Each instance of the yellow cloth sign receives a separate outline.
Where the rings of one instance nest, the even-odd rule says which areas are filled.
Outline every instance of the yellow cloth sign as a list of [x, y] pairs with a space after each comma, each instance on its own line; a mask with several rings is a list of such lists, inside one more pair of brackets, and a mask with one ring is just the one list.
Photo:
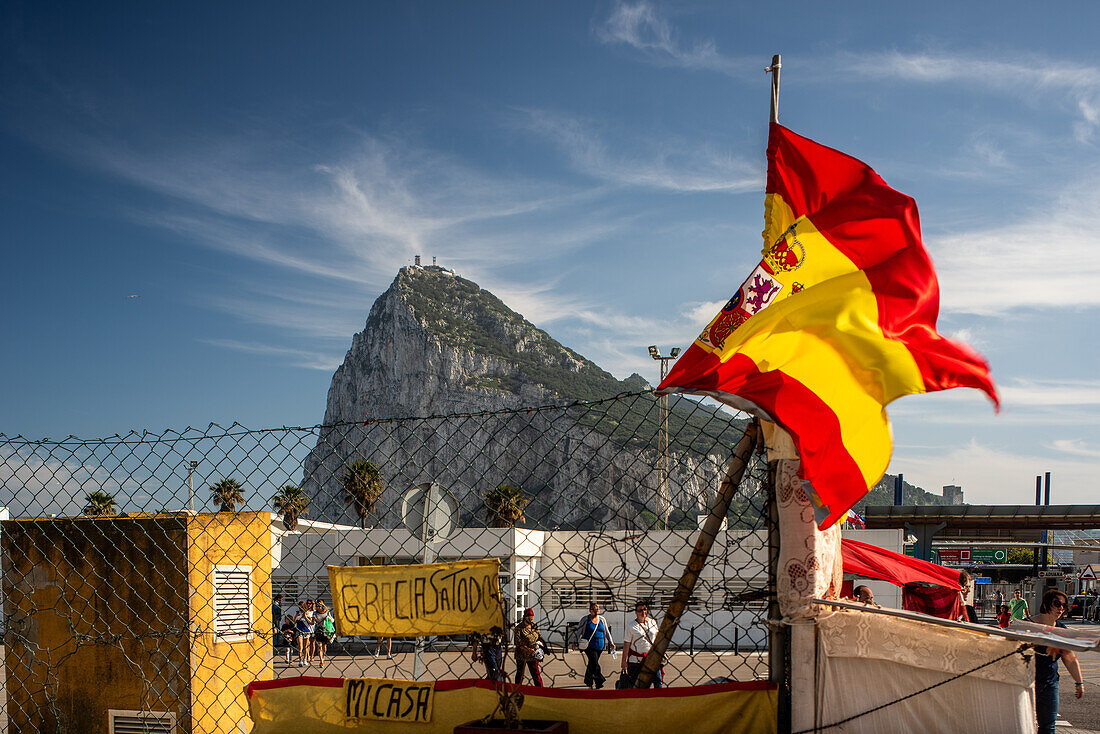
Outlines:
[[433, 564], [353, 567], [328, 566], [337, 633], [342, 636], [372, 636], [407, 637], [487, 632], [494, 626], [504, 627], [499, 581], [499, 559], [491, 558]]
[[401, 680], [365, 678], [350, 678], [344, 680], [345, 719], [351, 724], [360, 719], [384, 720], [411, 723], [427, 723], [431, 722], [434, 687], [434, 681], [421, 682]]
[[[763, 681], [684, 687], [594, 691], [520, 686], [525, 698], [521, 713], [524, 718], [567, 721], [570, 734], [608, 734], [612, 732], [689, 732], [693, 734], [776, 734], [776, 685]], [[436, 681], [430, 723], [362, 718], [355, 720], [346, 717], [346, 692], [340, 678], [294, 678], [254, 682], [246, 690], [254, 734], [347, 734], [358, 731], [379, 734], [452, 734], [456, 726], [483, 718], [495, 708], [498, 698], [490, 681], [450, 680]]]

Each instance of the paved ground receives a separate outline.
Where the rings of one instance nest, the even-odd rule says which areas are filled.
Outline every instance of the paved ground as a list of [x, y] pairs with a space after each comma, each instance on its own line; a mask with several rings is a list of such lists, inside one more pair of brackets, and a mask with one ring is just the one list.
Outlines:
[[[725, 653], [699, 652], [694, 654], [674, 653], [666, 667], [666, 682], [675, 686], [700, 684], [720, 675], [739, 680], [751, 680], [766, 676], [766, 660], [763, 653]], [[1086, 692], [1082, 699], [1076, 700], [1071, 677], [1063, 670], [1060, 691], [1059, 734], [1100, 734], [1100, 651], [1080, 654], [1080, 659]], [[337, 677], [379, 677], [412, 678], [413, 653], [396, 651], [392, 660], [365, 655], [333, 657], [323, 667], [316, 665], [305, 668], [294, 665], [287, 666], [281, 656], [275, 660], [275, 677], [294, 677], [302, 675], [319, 675]], [[561, 688], [583, 688], [584, 656], [580, 653], [559, 653], [549, 656], [543, 667], [545, 684]], [[483, 673], [482, 665], [471, 663], [468, 652], [428, 652], [423, 656], [429, 678], [457, 678], [476, 677]], [[7, 732], [5, 671], [3, 663], [3, 647], [0, 645], [0, 732]], [[602, 669], [611, 687], [619, 671], [620, 658], [602, 657]]]
[[[718, 677], [727, 677], [733, 680], [751, 680], [767, 678], [767, 663], [763, 653], [730, 653], [698, 652], [693, 655], [686, 653], [673, 653], [666, 665], [665, 679], [669, 685], [678, 686], [696, 685]], [[337, 677], [373, 677], [412, 678], [414, 655], [410, 652], [395, 652], [393, 660], [368, 656], [339, 656], [326, 660], [325, 666], [300, 667], [294, 664], [287, 666], [281, 657], [275, 663], [275, 677], [294, 677], [302, 675], [319, 675]], [[562, 688], [584, 688], [583, 677], [586, 659], [581, 652], [559, 652], [550, 654], [542, 666], [545, 685]], [[476, 678], [485, 674], [481, 663], [472, 663], [468, 652], [428, 652], [423, 655], [428, 679]], [[613, 659], [606, 654], [601, 657], [601, 668], [608, 680], [607, 687], [613, 687], [621, 665], [621, 658]], [[514, 676], [515, 671], [513, 662], [507, 671]]]
[[[1085, 695], [1080, 699], [1075, 699], [1073, 680], [1062, 666], [1059, 688], [1060, 698], [1059, 709], [1061, 718], [1059, 732], [1087, 732], [1100, 730], [1100, 652], [1079, 653], [1079, 659], [1085, 684]], [[1094, 629], [1096, 625], [1084, 625]]]

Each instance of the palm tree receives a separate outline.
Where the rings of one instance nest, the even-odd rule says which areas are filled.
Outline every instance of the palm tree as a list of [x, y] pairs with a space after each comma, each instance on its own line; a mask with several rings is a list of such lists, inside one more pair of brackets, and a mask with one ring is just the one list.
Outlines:
[[384, 479], [376, 463], [364, 460], [357, 460], [348, 467], [342, 480], [345, 504], [352, 506], [360, 520], [360, 526], [366, 528], [366, 516], [373, 512], [376, 503], [383, 493], [385, 489]]
[[219, 507], [219, 512], [235, 512], [237, 504], [244, 504], [244, 497], [241, 484], [231, 478], [226, 478], [210, 486], [211, 498]]
[[485, 493], [483, 500], [487, 513], [487, 519], [490, 527], [499, 528], [515, 527], [516, 523], [525, 520], [523, 509], [530, 500], [520, 487], [502, 484]]
[[283, 523], [287, 530], [293, 530], [297, 528], [299, 515], [307, 515], [311, 498], [299, 487], [292, 485], [285, 485], [272, 498], [272, 507], [278, 512], [283, 513]]
[[116, 515], [118, 511], [118, 506], [113, 494], [98, 490], [85, 495], [85, 504], [81, 512], [83, 515], [95, 517], [103, 517]]

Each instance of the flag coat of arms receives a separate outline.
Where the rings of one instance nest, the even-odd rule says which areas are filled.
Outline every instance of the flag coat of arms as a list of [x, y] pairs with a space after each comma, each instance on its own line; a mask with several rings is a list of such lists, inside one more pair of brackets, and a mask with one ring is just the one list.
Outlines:
[[1000, 403], [985, 360], [968, 346], [938, 335], [939, 288], [933, 266], [922, 242], [915, 200], [893, 189], [865, 163], [772, 123], [769, 136], [764, 241], [761, 262], [673, 367], [657, 392], [704, 394], [779, 424], [790, 434], [801, 457], [803, 477], [812, 485], [821, 528], [832, 525], [885, 474], [892, 450], [891, 429], [884, 406], [904, 395], [961, 387], [983, 389], [996, 405]]

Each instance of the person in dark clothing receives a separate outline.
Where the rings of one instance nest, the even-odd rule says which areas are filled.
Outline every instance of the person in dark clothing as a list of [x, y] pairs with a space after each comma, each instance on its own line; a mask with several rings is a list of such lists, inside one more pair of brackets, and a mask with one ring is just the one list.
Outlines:
[[[1036, 646], [1036, 711], [1038, 723], [1038, 734], [1054, 734], [1059, 705], [1059, 681], [1058, 662], [1060, 658], [1075, 681], [1075, 698], [1081, 698], [1084, 694], [1084, 684], [1077, 656], [1072, 651], [1043, 646]], [[1067, 595], [1055, 589], [1046, 591], [1041, 601], [1039, 613], [1031, 617], [1030, 621], [1050, 626], [1066, 628], [1059, 618], [1068, 610], [1069, 599]]]
[[600, 614], [600, 609], [597, 603], [593, 602], [589, 608], [589, 614], [581, 619], [578, 623], [575, 635], [573, 650], [583, 650], [587, 658], [587, 664], [584, 679], [585, 685], [590, 688], [600, 689], [604, 687], [605, 677], [602, 672], [599, 661], [600, 656], [604, 650], [614, 651], [615, 647], [606, 620]]
[[964, 614], [960, 621], [972, 623], [978, 623], [976, 611], [973, 605], [965, 603], [966, 597], [969, 595], [971, 586], [971, 576], [965, 571], [959, 571], [961, 592], [963, 602]]
[[486, 669], [486, 679], [494, 682], [503, 680], [504, 633], [501, 627], [493, 625], [489, 633], [477, 634], [473, 635], [471, 642], [473, 647], [472, 658], [473, 662], [483, 661]]

